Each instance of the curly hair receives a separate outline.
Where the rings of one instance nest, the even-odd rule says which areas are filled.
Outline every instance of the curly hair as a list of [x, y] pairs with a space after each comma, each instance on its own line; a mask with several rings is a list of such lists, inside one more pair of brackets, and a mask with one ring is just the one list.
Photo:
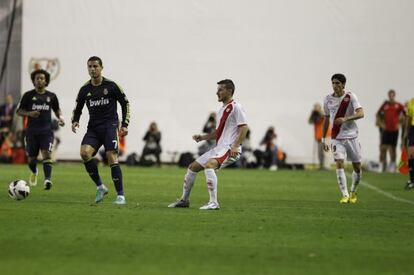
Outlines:
[[50, 76], [49, 72], [46, 71], [46, 70], [40, 69], [38, 69], [34, 71], [31, 74], [31, 78], [33, 85], [35, 80], [36, 75], [41, 74], [43, 74], [45, 76], [46, 84], [46, 88], [49, 85], [50, 81]]

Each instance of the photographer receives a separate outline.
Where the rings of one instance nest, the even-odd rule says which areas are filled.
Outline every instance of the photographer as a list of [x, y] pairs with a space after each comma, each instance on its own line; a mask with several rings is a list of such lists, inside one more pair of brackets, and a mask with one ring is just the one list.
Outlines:
[[157, 123], [153, 122], [152, 122], [149, 127], [143, 139], [145, 141], [145, 145], [142, 154], [141, 159], [141, 163], [145, 163], [146, 157], [149, 155], [154, 155], [156, 158], [156, 162], [157, 166], [161, 166], [160, 155], [162, 151], [160, 143], [161, 139], [161, 133], [158, 129]]

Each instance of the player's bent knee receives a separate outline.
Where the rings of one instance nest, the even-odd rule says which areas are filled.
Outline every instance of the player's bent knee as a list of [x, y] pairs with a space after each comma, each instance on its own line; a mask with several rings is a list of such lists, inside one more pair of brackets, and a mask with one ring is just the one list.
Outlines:
[[336, 160], [336, 165], [337, 169], [343, 169], [344, 167], [344, 160]]
[[208, 160], [205, 166], [206, 169], [216, 169], [218, 167], [218, 163], [217, 160], [213, 159], [209, 159], [211, 160]]
[[42, 152], [41, 150], [42, 159], [44, 160], [51, 159], [51, 152], [47, 151], [48, 150], [43, 150]]
[[91, 157], [92, 159], [92, 154], [90, 152], [83, 150], [81, 150], [80, 155], [83, 161], [86, 161], [90, 159]]
[[203, 168], [200, 164], [195, 161], [191, 163], [188, 167], [188, 169], [192, 171], [193, 172], [198, 172], [202, 170], [203, 170]]
[[361, 163], [359, 162], [355, 162], [357, 163], [352, 163], [353, 167], [353, 170], [358, 173], [361, 171]]

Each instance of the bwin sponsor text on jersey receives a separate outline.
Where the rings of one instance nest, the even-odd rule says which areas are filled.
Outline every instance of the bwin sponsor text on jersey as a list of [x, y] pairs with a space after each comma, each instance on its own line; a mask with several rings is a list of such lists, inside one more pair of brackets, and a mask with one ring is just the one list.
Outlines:
[[32, 110], [40, 110], [38, 111], [44, 110], [48, 111], [50, 108], [50, 106], [44, 103], [42, 104], [33, 104], [32, 106]]
[[89, 100], [89, 106], [91, 107], [96, 106], [100, 106], [109, 104], [109, 99], [103, 98], [99, 99], [101, 100]]

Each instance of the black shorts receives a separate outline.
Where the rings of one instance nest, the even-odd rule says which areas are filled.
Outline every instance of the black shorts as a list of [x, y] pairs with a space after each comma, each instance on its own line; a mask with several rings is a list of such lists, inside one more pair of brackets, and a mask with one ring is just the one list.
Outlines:
[[30, 157], [37, 157], [39, 153], [39, 150], [45, 150], [51, 152], [52, 150], [54, 139], [54, 135], [52, 131], [46, 131], [48, 132], [39, 133], [35, 133], [27, 132], [25, 138], [25, 143], [27, 155]]
[[90, 145], [95, 149], [95, 153], [97, 153], [100, 147], [103, 145], [106, 151], [114, 151], [118, 152], [118, 145], [119, 141], [118, 134], [118, 127], [109, 127], [107, 128], [102, 128], [88, 129], [82, 141], [81, 145]]
[[408, 142], [408, 146], [414, 146], [414, 127], [412, 124], [408, 129], [407, 136]]
[[397, 144], [399, 131], [388, 131], [384, 130], [382, 134], [381, 143], [383, 145], [390, 145], [395, 147]]

